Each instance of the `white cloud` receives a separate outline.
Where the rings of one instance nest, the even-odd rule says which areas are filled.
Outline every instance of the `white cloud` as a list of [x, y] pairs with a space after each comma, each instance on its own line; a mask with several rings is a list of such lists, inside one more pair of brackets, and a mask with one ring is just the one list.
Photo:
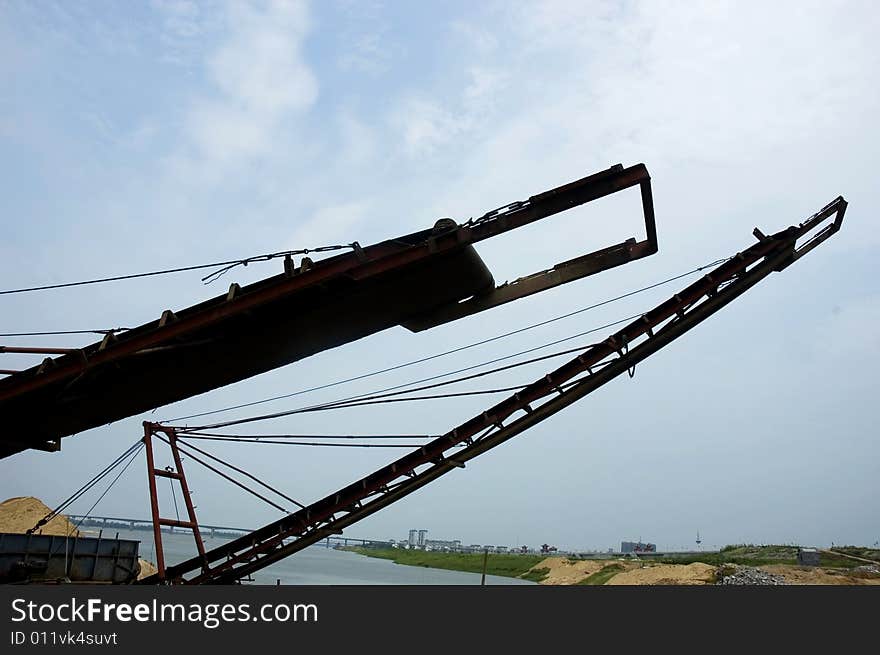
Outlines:
[[334, 31], [339, 35], [340, 49], [337, 58], [337, 64], [341, 70], [374, 76], [384, 73], [388, 70], [394, 57], [401, 53], [395, 49], [391, 22], [383, 15], [384, 9], [383, 3], [366, 0], [351, 2], [346, 0], [338, 3], [342, 14], [338, 23], [334, 24]]
[[[843, 143], [853, 144], [847, 160], [859, 170], [870, 161], [871, 143], [880, 146], [871, 116], [880, 113], [880, 51], [872, 45], [880, 28], [880, 13], [860, 3], [716, 3], [526, 2], [497, 4], [468, 23], [460, 21], [452, 27], [457, 52], [443, 76], [420, 81], [397, 100], [395, 137], [403, 153], [427, 170], [447, 170], [448, 193], [437, 192], [429, 199], [439, 211], [475, 211], [508, 201], [513, 193], [531, 193], [616, 163], [646, 162], [657, 178], [655, 192], [663, 248], [725, 237], [718, 229], [742, 230], [725, 224], [724, 216], [764, 202], [785, 203], [792, 213], [767, 222], [794, 220], [840, 194], [868, 191], [866, 175], [843, 175], [835, 154]], [[688, 197], [687, 206], [671, 207], [672, 198]], [[740, 196], [738, 210], [730, 204], [734, 194]], [[472, 94], [483, 99], [475, 109]]]
[[300, 224], [289, 240], [288, 247], [292, 249], [298, 249], [350, 242], [356, 232], [355, 227], [363, 221], [368, 209], [367, 202], [350, 202], [324, 207], [317, 211], [307, 220]]
[[373, 129], [357, 117], [356, 113], [349, 111], [344, 111], [339, 114], [337, 123], [342, 145], [339, 152], [339, 156], [346, 164], [359, 167], [370, 163], [377, 152], [376, 135]]
[[[880, 54], [870, 45], [880, 24], [878, 12], [852, 12], [853, 6], [818, 2], [804, 10], [803, 4], [707, 3], [696, 7], [691, 3], [552, 3], [527, 4], [509, 11], [505, 22], [516, 35], [516, 46], [509, 51], [525, 53], [511, 63], [524, 71], [525, 88], [545, 92], [538, 116], [552, 112], [568, 117], [574, 127], [589, 124], [590, 129], [580, 132], [593, 138], [596, 134], [624, 135], [638, 127], [637, 143], [645, 149], [674, 158], [695, 157], [710, 161], [748, 159], [757, 147], [768, 151], [781, 143], [808, 139], [849, 113], [854, 88], [864, 100], [865, 82], [876, 75]], [[542, 67], [553, 75], [534, 75]], [[837, 26], [832, 37], [828, 26]]]
[[499, 40], [495, 33], [489, 28], [472, 24], [464, 21], [457, 21], [452, 24], [452, 32], [465, 44], [467, 48], [474, 51], [480, 55], [486, 55], [495, 51], [499, 45]]
[[401, 133], [405, 153], [410, 156], [429, 155], [446, 145], [451, 144], [476, 132], [481, 132], [488, 116], [496, 107], [498, 94], [503, 90], [511, 76], [508, 72], [485, 66], [473, 66], [466, 70], [464, 76], [467, 81], [455, 97], [445, 102], [430, 99], [422, 95], [413, 95], [403, 100], [394, 113], [392, 124]]
[[495, 100], [498, 94], [504, 90], [511, 78], [511, 72], [492, 67], [480, 66], [474, 66], [468, 69], [469, 82], [464, 88], [462, 94], [463, 104], [471, 113], [484, 112], [496, 105]]
[[375, 75], [385, 72], [389, 66], [390, 54], [384, 45], [382, 33], [366, 33], [352, 38], [348, 45], [348, 49], [339, 56], [338, 63], [342, 70]]
[[305, 4], [300, 1], [271, 2], [262, 10], [246, 4], [232, 4], [229, 13], [230, 38], [211, 58], [208, 67], [213, 80], [226, 96], [228, 101], [238, 103], [250, 112], [271, 116], [283, 111], [302, 109], [311, 105], [318, 95], [315, 78], [302, 60], [300, 49], [308, 28], [308, 18]]
[[203, 30], [202, 21], [202, 14], [199, 4], [190, 0], [152, 0], [151, 4], [155, 10], [163, 14], [163, 25], [167, 34], [183, 38], [191, 38], [201, 34]]
[[278, 1], [259, 6], [234, 2], [227, 8], [228, 36], [207, 62], [208, 77], [218, 92], [194, 99], [185, 122], [187, 134], [183, 149], [171, 159], [178, 164], [176, 171], [198, 171], [203, 180], [216, 179], [231, 166], [247, 163], [250, 159], [268, 153], [286, 127], [285, 121], [299, 115], [313, 105], [318, 95], [317, 81], [302, 57], [301, 49], [309, 26], [306, 5], [301, 2]]
[[429, 154], [438, 148], [454, 140], [467, 126], [467, 118], [449, 111], [438, 103], [424, 98], [413, 97], [405, 101], [399, 109], [394, 121], [400, 128], [406, 152], [411, 155]]

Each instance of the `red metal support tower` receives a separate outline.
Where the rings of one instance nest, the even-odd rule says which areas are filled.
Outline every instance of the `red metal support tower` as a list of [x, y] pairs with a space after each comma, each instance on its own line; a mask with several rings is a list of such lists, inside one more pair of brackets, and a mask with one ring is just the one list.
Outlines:
[[[204, 574], [208, 572], [208, 563], [196, 516], [177, 443], [175, 429], [148, 422], [143, 422], [144, 434], [143, 441], [145, 445], [154, 539], [158, 580], [162, 583], [167, 582], [161, 528], [163, 526], [186, 528], [192, 531]], [[180, 485], [189, 520], [168, 519], [160, 517], [156, 480], [156, 476], [178, 481]], [[163, 433], [171, 450], [174, 461], [174, 470], [156, 468], [151, 438], [159, 432]]]

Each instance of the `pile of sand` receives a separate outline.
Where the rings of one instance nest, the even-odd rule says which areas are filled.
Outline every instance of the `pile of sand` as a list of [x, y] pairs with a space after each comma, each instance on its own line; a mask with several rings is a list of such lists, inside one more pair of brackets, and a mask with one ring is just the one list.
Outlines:
[[715, 583], [717, 568], [703, 563], [693, 563], [688, 565], [674, 564], [660, 564], [646, 565], [642, 568], [636, 568], [619, 573], [605, 583], [609, 585], [702, 585]]
[[647, 564], [638, 561], [582, 560], [572, 560], [562, 557], [550, 557], [535, 565], [532, 570], [549, 569], [545, 579], [540, 582], [547, 585], [574, 585], [611, 564], [615, 564], [623, 569], [607, 580], [604, 584], [611, 585], [695, 585], [714, 584], [716, 577], [716, 567], [701, 563], [695, 563], [687, 565], [651, 563]]
[[[37, 498], [31, 497], [14, 497], [0, 503], [0, 532], [22, 534], [31, 528], [41, 519], [51, 512], [50, 508]], [[39, 529], [36, 534], [64, 536], [77, 536], [82, 535], [65, 515], [57, 515]], [[157, 572], [156, 566], [143, 558], [139, 558], [140, 567], [139, 580]]]
[[[0, 503], [0, 532], [23, 534], [33, 527], [52, 510], [39, 499], [32, 497], [14, 497]], [[46, 524], [37, 530], [36, 534], [66, 536], [78, 536], [79, 534], [74, 525], [62, 514], [54, 517]]]
[[574, 585], [608, 565], [610, 561], [604, 560], [570, 560], [564, 557], [549, 557], [535, 565], [531, 570], [549, 569], [546, 578], [539, 584], [552, 585]]
[[140, 567], [140, 571], [137, 577], [138, 581], [158, 572], [157, 567], [151, 562], [143, 558], [139, 558]]

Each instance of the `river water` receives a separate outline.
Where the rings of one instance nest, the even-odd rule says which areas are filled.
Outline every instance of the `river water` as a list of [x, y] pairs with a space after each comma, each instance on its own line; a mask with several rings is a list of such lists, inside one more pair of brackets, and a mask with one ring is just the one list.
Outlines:
[[[252, 584], [274, 585], [279, 581], [283, 585], [480, 585], [481, 574], [410, 566], [398, 565], [389, 560], [368, 557], [319, 545], [313, 545], [254, 574]], [[188, 559], [196, 554], [194, 540], [189, 532], [172, 533], [162, 532], [163, 549], [167, 566]], [[152, 531], [142, 530], [118, 530], [106, 529], [103, 536], [112, 537], [118, 532], [121, 539], [140, 540], [140, 557], [156, 562]], [[486, 585], [535, 584], [528, 581], [506, 577], [486, 575]], [[222, 537], [209, 537], [205, 534], [205, 547], [209, 550], [225, 543], [230, 540]]]

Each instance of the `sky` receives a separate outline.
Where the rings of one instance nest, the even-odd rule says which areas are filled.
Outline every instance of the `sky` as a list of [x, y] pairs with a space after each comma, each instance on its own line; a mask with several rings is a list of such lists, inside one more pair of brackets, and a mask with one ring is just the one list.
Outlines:
[[[428, 537], [475, 543], [606, 550], [624, 540], [651, 541], [664, 549], [693, 548], [698, 530], [706, 549], [731, 543], [872, 544], [880, 540], [876, 369], [880, 368], [880, 290], [876, 262], [880, 193], [874, 168], [880, 148], [880, 8], [873, 2], [328, 2], [0, 2], [0, 288], [9, 289], [189, 265], [353, 240], [365, 244], [430, 227], [439, 216], [462, 220], [617, 164], [645, 163], [652, 177], [660, 250], [652, 257], [432, 330], [412, 334], [400, 326], [228, 387], [64, 439], [60, 453], [26, 452], [0, 461], [0, 498], [34, 495], [55, 506], [140, 437], [142, 421], [173, 418], [305, 389], [454, 348], [588, 305], [695, 268], [750, 246], [756, 225], [767, 234], [797, 223], [842, 194], [850, 204], [842, 231], [789, 269], [770, 278], [663, 351], [567, 410], [345, 531], [350, 537], [403, 539], [410, 528], [429, 529]], [[197, 273], [0, 297], [0, 333], [134, 326], [280, 270], [278, 261], [237, 269], [210, 287]], [[643, 238], [638, 193], [633, 191], [564, 213], [477, 247], [499, 283], [633, 236]], [[668, 285], [574, 317], [417, 366], [261, 406], [260, 411], [278, 411], [404, 383], [530, 348], [647, 310], [679, 289]], [[212, 450], [303, 501], [315, 500], [392, 460], [388, 451], [218, 443]], [[289, 417], [264, 426], [271, 432], [442, 433], [486, 408], [485, 397]], [[200, 522], [256, 528], [281, 514], [193, 464], [187, 470]], [[93, 511], [100, 516], [149, 516], [145, 465], [139, 459]], [[4, 340], [3, 345], [82, 346], [93, 339], [81, 336]], [[530, 382], [551, 368], [543, 363], [494, 378], [501, 386]], [[37, 359], [5, 354], [0, 369], [35, 365]], [[69, 509], [83, 514], [98, 497], [98, 490]], [[215, 415], [223, 419], [247, 416], [254, 409]]]

